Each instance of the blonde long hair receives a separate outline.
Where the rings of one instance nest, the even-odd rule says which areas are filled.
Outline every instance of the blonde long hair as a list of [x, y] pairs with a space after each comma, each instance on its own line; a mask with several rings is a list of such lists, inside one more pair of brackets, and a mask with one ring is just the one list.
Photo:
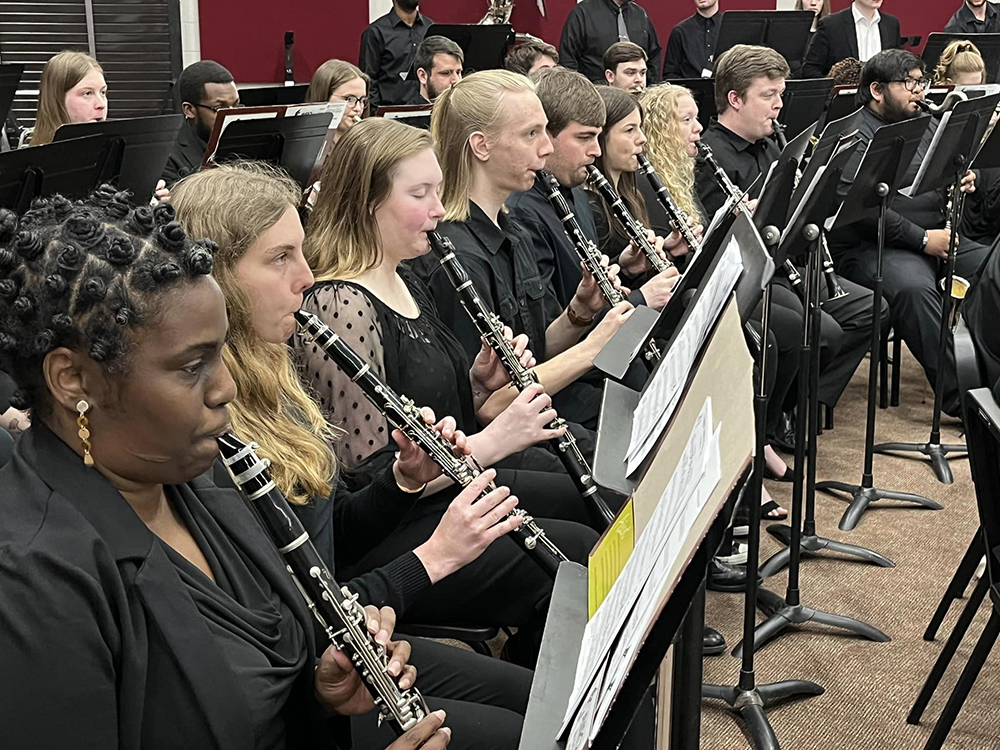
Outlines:
[[462, 222], [469, 218], [469, 193], [472, 183], [474, 158], [469, 140], [473, 133], [480, 132], [491, 138], [497, 137], [509, 122], [509, 115], [503, 106], [507, 93], [535, 92], [535, 85], [525, 76], [505, 70], [487, 70], [474, 73], [463, 79], [441, 94], [435, 102], [431, 123], [431, 133], [438, 147], [438, 156], [443, 175], [442, 202], [446, 211], [445, 220]]
[[224, 359], [238, 387], [238, 396], [230, 406], [230, 416], [236, 433], [259, 444], [261, 455], [271, 460], [272, 477], [290, 502], [305, 504], [312, 496], [329, 496], [336, 465], [331, 445], [336, 436], [333, 428], [327, 423], [315, 401], [303, 388], [287, 345], [264, 342], [254, 329], [251, 302], [237, 278], [236, 265], [255, 241], [281, 218], [289, 207], [297, 207], [302, 191], [287, 175], [265, 164], [248, 162], [225, 165], [193, 174], [178, 183], [170, 192], [177, 216], [191, 237], [209, 237], [219, 244], [213, 273], [225, 295], [230, 327]]
[[679, 100], [685, 96], [693, 98], [692, 92], [684, 87], [671, 84], [660, 84], [646, 90], [639, 99], [644, 112], [644, 134], [648, 137], [643, 151], [663, 180], [672, 197], [683, 211], [693, 217], [702, 217], [694, 194], [694, 174], [695, 160], [687, 155], [687, 145], [681, 133], [678, 117]]
[[65, 102], [67, 92], [71, 90], [92, 70], [97, 70], [103, 74], [103, 70], [96, 60], [86, 53], [75, 51], [62, 51], [49, 59], [43, 70], [39, 88], [39, 102], [35, 127], [31, 136], [30, 144], [34, 146], [51, 143], [57, 129], [70, 121]]
[[960, 76], [967, 73], [974, 73], [978, 72], [982, 74], [981, 82], [985, 84], [985, 62], [978, 48], [971, 41], [963, 40], [954, 40], [949, 43], [941, 54], [938, 63], [933, 72], [933, 84], [946, 84], [954, 82]]
[[309, 220], [304, 247], [305, 256], [318, 281], [354, 278], [381, 263], [382, 250], [379, 229], [374, 213], [391, 195], [394, 175], [400, 162], [434, 147], [430, 133], [396, 121], [382, 118], [370, 118], [352, 127], [343, 137], [324, 163], [321, 181], [322, 189]]

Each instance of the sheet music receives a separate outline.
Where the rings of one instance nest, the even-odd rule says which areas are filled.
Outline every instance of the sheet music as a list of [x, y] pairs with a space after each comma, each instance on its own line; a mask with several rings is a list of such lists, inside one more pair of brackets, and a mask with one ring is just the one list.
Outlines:
[[295, 105], [289, 105], [286, 110], [285, 117], [315, 114], [329, 113], [333, 116], [329, 126], [329, 130], [334, 131], [339, 127], [347, 107], [347, 102], [329, 102], [327, 103], [311, 103]]
[[689, 373], [706, 338], [743, 271], [742, 257], [737, 240], [732, 237], [715, 270], [707, 279], [706, 285], [670, 347], [667, 357], [658, 367], [651, 383], [643, 394], [635, 411], [629, 448], [626, 455], [626, 474], [631, 475], [646, 457], [671, 417], [678, 403]]
[[705, 400], [677, 465], [659, 500], [651, 518], [635, 544], [635, 548], [608, 594], [585, 628], [575, 675], [575, 683], [558, 737], [563, 736], [600, 670], [625, 622], [625, 616], [632, 608], [676, 527], [683, 518], [690, 498], [698, 486], [706, 470], [713, 422], [711, 397]]
[[603, 682], [606, 665], [605, 663], [595, 679], [594, 686], [588, 693], [573, 722], [566, 745], [566, 750], [585, 750], [590, 747], [589, 730], [593, 723], [595, 713], [601, 693], [599, 687]]
[[[703, 232], [702, 239], [702, 247], [706, 241], [722, 222], [728, 213], [735, 205], [732, 197], [728, 197], [726, 201], [714, 215], [707, 229]], [[694, 251], [695, 253], [700, 252], [700, 247]], [[692, 255], [691, 261], [692, 263], [696, 255]]]

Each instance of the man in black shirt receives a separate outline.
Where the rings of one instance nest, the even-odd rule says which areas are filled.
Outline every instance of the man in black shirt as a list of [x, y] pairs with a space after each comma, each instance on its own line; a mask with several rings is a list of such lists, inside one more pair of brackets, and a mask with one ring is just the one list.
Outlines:
[[[883, 262], [884, 294], [892, 308], [892, 325], [922, 366], [930, 383], [935, 385], [938, 368], [945, 367], [943, 406], [946, 413], [958, 417], [959, 404], [951, 345], [945, 347], [946, 363], [938, 362], [939, 335], [943, 305], [937, 282], [939, 263], [947, 256], [951, 232], [944, 228], [946, 198], [944, 189], [911, 197], [896, 194], [886, 218]], [[856, 133], [861, 143], [843, 172], [840, 193], [846, 195], [856, 175], [863, 155], [876, 130], [883, 125], [921, 116], [915, 102], [924, 98], [924, 91], [929, 83], [922, 60], [906, 50], [890, 50], [879, 53], [864, 65], [858, 90], [858, 103], [863, 109]], [[852, 281], [869, 286], [874, 283], [877, 258], [877, 221], [868, 218], [829, 235], [830, 248], [839, 271]], [[955, 273], [972, 282], [988, 248], [984, 245], [960, 236]], [[911, 184], [928, 150], [937, 123], [929, 118], [928, 128], [901, 184]], [[974, 190], [975, 176], [969, 171], [963, 182], [963, 191]]]
[[1000, 14], [994, 4], [988, 0], [965, 0], [960, 8], [951, 18], [944, 28], [944, 32], [951, 33], [1000, 33]]
[[696, 13], [673, 28], [669, 38], [664, 58], [663, 79], [710, 77], [721, 18], [719, 11], [719, 0], [695, 0]]
[[369, 95], [373, 112], [380, 105], [392, 105], [406, 103], [417, 95], [419, 85], [416, 77], [410, 74], [411, 66], [418, 46], [423, 41], [428, 29], [435, 22], [418, 12], [419, 0], [393, 0], [393, 9], [369, 25], [362, 34], [358, 67], [372, 79]]
[[445, 90], [459, 81], [463, 76], [464, 52], [454, 41], [445, 37], [436, 35], [425, 38], [416, 51], [413, 64], [419, 84], [417, 95], [401, 103], [408, 104], [430, 104]]
[[648, 72], [646, 53], [642, 48], [631, 42], [618, 42], [609, 47], [604, 56], [605, 79], [609, 86], [620, 88], [633, 94], [640, 94], [646, 89]]
[[658, 83], [661, 58], [661, 49], [656, 31], [645, 10], [632, 0], [583, 0], [570, 11], [564, 24], [559, 49], [561, 64], [569, 69], [578, 71], [596, 84], [604, 81], [603, 55], [609, 46], [620, 41], [631, 41], [642, 47], [647, 55], [649, 67], [649, 84]]
[[[786, 61], [773, 49], [746, 45], [737, 45], [719, 57], [716, 67], [716, 98], [719, 114], [702, 136], [703, 141], [712, 148], [715, 158], [733, 182], [744, 192], [779, 157], [780, 149], [769, 137], [773, 132], [773, 123], [782, 108], [781, 98], [789, 71]], [[821, 366], [819, 400], [828, 406], [835, 405], [869, 348], [872, 319], [872, 292], [863, 286], [841, 278], [841, 284], [848, 295], [838, 299], [827, 299], [827, 286], [822, 285]], [[709, 214], [713, 215], [725, 201], [725, 194], [703, 160], [699, 159], [696, 174], [698, 192]], [[774, 287], [774, 303], [801, 314], [803, 310], [799, 297], [791, 291], [786, 277], [778, 275]], [[888, 322], [888, 307], [883, 303], [882, 326]]]
[[239, 95], [232, 75], [226, 68], [213, 61], [203, 60], [189, 66], [183, 70], [176, 85], [181, 98], [185, 122], [180, 129], [172, 151], [166, 164], [162, 177], [168, 188], [180, 179], [200, 169], [215, 121], [218, 109], [239, 106]]

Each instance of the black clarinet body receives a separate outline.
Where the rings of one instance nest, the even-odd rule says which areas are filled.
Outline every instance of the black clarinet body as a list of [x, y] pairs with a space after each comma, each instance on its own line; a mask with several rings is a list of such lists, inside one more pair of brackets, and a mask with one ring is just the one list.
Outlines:
[[620, 195], [596, 166], [590, 164], [587, 168], [588, 181], [591, 185], [602, 197], [604, 201], [633, 244], [644, 253], [651, 265], [657, 273], [663, 272], [673, 265], [658, 254], [648, 238], [647, 231], [631, 213]]
[[[398, 429], [433, 459], [445, 475], [461, 487], [466, 487], [483, 471], [474, 461], [455, 455], [449, 442], [424, 421], [419, 408], [409, 399], [396, 393], [376, 376], [369, 365], [355, 351], [316, 316], [301, 310], [295, 313], [296, 319], [313, 340], [361, 389], [369, 400], [386, 418], [389, 423]], [[522, 524], [510, 533], [533, 559], [554, 578], [560, 563], [569, 559], [548, 538], [531, 516], [518, 507], [510, 515], [522, 518]], [[483, 495], [497, 488], [492, 481]]]
[[639, 154], [637, 158], [639, 163], [639, 170], [648, 180], [666, 214], [692, 252], [697, 252], [701, 244], [688, 223], [688, 216], [675, 201], [652, 164], [644, 154]]
[[415, 687], [403, 691], [387, 671], [388, 659], [384, 648], [375, 642], [367, 630], [365, 609], [357, 602], [357, 595], [338, 585], [310, 540], [309, 535], [270, 476], [268, 460], [256, 456], [256, 443], [245, 444], [231, 433], [217, 438], [223, 460], [233, 474], [237, 484], [247, 497], [256, 516], [286, 562], [287, 568], [309, 608], [335, 647], [347, 655], [372, 695], [379, 714], [379, 724], [386, 720], [398, 735], [415, 725], [430, 712], [421, 694]]
[[[522, 366], [516, 354], [503, 334], [503, 324], [499, 317], [487, 307], [457, 257], [451, 240], [434, 232], [428, 232], [429, 243], [459, 297], [460, 302], [474, 323], [481, 336], [494, 351], [517, 390], [522, 391], [539, 381], [534, 372]], [[615, 515], [600, 495], [589, 465], [582, 453], [573, 434], [567, 429], [563, 436], [551, 440], [550, 444], [591, 511], [607, 526], [614, 521]], [[548, 429], [556, 430], [566, 425], [563, 419], [557, 417], [548, 425]]]

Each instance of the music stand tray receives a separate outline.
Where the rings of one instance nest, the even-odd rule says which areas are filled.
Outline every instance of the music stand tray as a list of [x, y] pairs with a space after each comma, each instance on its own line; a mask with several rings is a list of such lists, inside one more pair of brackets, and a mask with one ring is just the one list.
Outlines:
[[172, 114], [156, 116], [71, 124], [67, 124], [58, 128], [54, 136], [54, 143], [94, 135], [106, 135], [108, 139], [100, 170], [97, 178], [98, 182], [108, 182], [131, 192], [140, 203], [151, 198], [176, 141], [177, 134], [184, 121], [183, 115]]
[[786, 136], [790, 141], [818, 121], [828, 106], [835, 82], [830, 78], [821, 78], [817, 79], [786, 80], [786, 87], [783, 97], [783, 106], [779, 114], [778, 121], [786, 127]]
[[715, 61], [723, 53], [738, 44], [746, 44], [770, 47], [776, 50], [788, 61], [798, 61], [803, 59], [815, 14], [811, 11], [730, 10], [723, 13], [714, 56]]
[[987, 83], [996, 83], [1000, 74], [1000, 33], [982, 33], [936, 32], [930, 34], [921, 56], [929, 71], [933, 71], [937, 64], [942, 53], [947, 45], [955, 40], [969, 41], [976, 45], [982, 56], [986, 67]]
[[269, 86], [240, 88], [238, 92], [241, 105], [245, 107], [289, 105], [303, 104], [310, 84], [297, 84], [290, 86], [279, 85]]
[[[25, 68], [24, 64], [5, 63], [0, 65], [0, 124], [5, 123], [9, 114]], [[11, 146], [16, 147], [17, 143]]]
[[33, 198], [50, 196], [57, 193], [71, 199], [83, 198], [91, 192], [95, 185], [103, 151], [108, 140], [106, 135], [92, 135], [86, 137], [0, 153], [0, 206], [22, 213], [28, 209]]
[[424, 105], [406, 105], [380, 106], [377, 111], [376, 116], [396, 120], [420, 129], [429, 130], [433, 105], [428, 103]]
[[[507, 49], [514, 39], [513, 28], [508, 24], [490, 25], [468, 24], [434, 24], [428, 30], [426, 36], [439, 35], [452, 40], [462, 48], [465, 58], [463, 65], [465, 75], [479, 70], [502, 69]], [[411, 70], [415, 80], [415, 72]]]

